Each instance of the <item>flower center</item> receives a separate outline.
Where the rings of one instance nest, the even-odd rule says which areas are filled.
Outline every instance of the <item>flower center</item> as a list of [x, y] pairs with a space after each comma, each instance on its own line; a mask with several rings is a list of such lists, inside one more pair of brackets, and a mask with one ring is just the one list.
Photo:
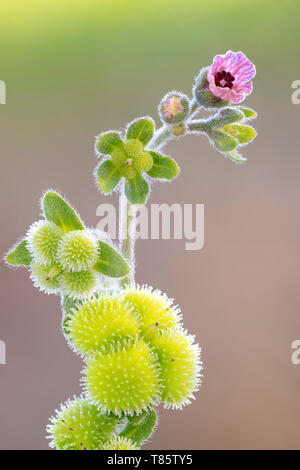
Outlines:
[[233, 82], [235, 79], [235, 78], [230, 72], [226, 72], [224, 69], [223, 71], [217, 72], [215, 76], [215, 85], [223, 88], [227, 87], [231, 89], [233, 86]]

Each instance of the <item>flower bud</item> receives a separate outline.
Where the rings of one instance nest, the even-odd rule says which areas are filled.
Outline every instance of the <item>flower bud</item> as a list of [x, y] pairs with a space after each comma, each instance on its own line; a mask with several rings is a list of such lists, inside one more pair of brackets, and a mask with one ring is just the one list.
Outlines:
[[159, 107], [159, 111], [160, 117], [162, 121], [168, 124], [173, 124], [178, 123], [184, 121], [189, 114], [190, 110], [190, 101], [188, 97], [180, 92], [173, 91], [166, 94], [161, 101]]
[[181, 124], [176, 124], [172, 126], [170, 130], [172, 134], [176, 137], [178, 137], [184, 135], [186, 132], [186, 127], [185, 123], [179, 123]]

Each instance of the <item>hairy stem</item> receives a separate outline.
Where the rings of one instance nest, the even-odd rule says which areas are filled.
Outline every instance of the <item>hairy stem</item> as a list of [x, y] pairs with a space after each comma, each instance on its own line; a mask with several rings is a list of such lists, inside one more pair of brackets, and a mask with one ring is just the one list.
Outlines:
[[147, 146], [148, 149], [154, 150], [157, 148], [161, 147], [165, 142], [171, 138], [172, 138], [172, 134], [169, 128], [165, 126], [163, 126], [157, 130], [149, 144]]
[[122, 186], [120, 199], [119, 218], [119, 236], [121, 248], [121, 252], [128, 263], [130, 267], [129, 273], [122, 279], [121, 284], [122, 287], [128, 285], [134, 281], [135, 269], [135, 258], [134, 254], [135, 238], [136, 223], [135, 208], [127, 199], [124, 189], [124, 183]]
[[[130, 267], [130, 272], [121, 281], [120, 286], [124, 287], [134, 282], [135, 272], [135, 245], [136, 223], [136, 210], [135, 206], [129, 203], [125, 194], [125, 185], [123, 181], [121, 189], [119, 216], [119, 232], [120, 248], [123, 255]], [[174, 136], [167, 126], [161, 126], [155, 133], [147, 148], [154, 150], [161, 147]]]
[[204, 119], [200, 120], [194, 120], [189, 122], [187, 127], [189, 128], [187, 129], [193, 132], [197, 131], [200, 132], [207, 132], [207, 131], [209, 128], [209, 123], [210, 123], [209, 119]]
[[[121, 288], [134, 282], [135, 272], [135, 244], [136, 222], [136, 208], [127, 199], [125, 192], [125, 185], [123, 181], [121, 189], [119, 215], [119, 232], [120, 248], [123, 255], [130, 267], [130, 272], [121, 281]], [[169, 140], [172, 135], [170, 131], [167, 127], [163, 126], [156, 131], [148, 147], [150, 149], [155, 149], [162, 146], [162, 144]]]

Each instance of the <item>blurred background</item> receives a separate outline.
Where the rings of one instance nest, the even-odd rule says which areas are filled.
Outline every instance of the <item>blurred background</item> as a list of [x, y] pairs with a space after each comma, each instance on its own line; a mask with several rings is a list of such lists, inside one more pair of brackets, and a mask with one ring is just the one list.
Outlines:
[[[180, 163], [182, 174], [172, 185], [158, 184], [154, 186], [150, 203], [205, 203], [205, 245], [202, 251], [185, 251], [184, 240], [138, 241], [137, 246], [137, 281], [158, 287], [176, 299], [182, 309], [185, 325], [196, 337], [203, 349], [204, 373], [203, 384], [193, 404], [180, 411], [160, 410], [160, 425], [145, 449], [288, 449], [300, 447], [300, 367], [291, 363], [291, 342], [300, 338], [299, 247], [300, 228], [299, 149], [299, 127], [300, 107], [291, 103], [292, 81], [300, 79], [299, 46], [299, 26], [300, 4], [297, 0], [242, 2], [238, 1], [118, 0], [42, 0], [2, 0], [0, 20], [0, 77], [7, 85], [7, 104], [0, 107], [1, 191], [1, 253], [5, 253], [40, 215], [39, 199], [45, 189], [54, 188], [66, 195], [89, 226], [97, 224], [96, 207], [103, 202], [117, 202], [117, 196], [106, 198], [96, 189], [92, 172], [96, 164], [93, 148], [94, 136], [101, 131], [121, 127], [137, 116], [148, 114], [158, 121], [157, 105], [164, 94], [174, 88], [190, 95], [194, 76], [219, 53], [242, 50], [257, 66], [253, 94], [244, 102], [260, 114], [254, 123], [259, 137], [243, 151], [249, 161], [243, 165], [236, 165], [216, 152], [204, 137], [188, 136], [164, 149]], [[68, 347], [60, 329], [61, 313], [58, 297], [44, 295], [34, 288], [25, 269], [10, 270], [2, 263], [0, 267], [1, 304], [0, 337], [7, 344], [7, 365], [0, 365], [0, 449], [46, 449], [45, 428], [50, 416], [60, 403], [80, 392], [79, 380], [82, 362]]]

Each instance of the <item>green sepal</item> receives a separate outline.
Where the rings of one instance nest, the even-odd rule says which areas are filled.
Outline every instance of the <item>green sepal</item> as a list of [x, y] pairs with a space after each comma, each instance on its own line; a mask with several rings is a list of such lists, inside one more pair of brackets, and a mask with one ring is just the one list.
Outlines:
[[121, 278], [128, 274], [130, 267], [121, 255], [112, 247], [108, 244], [102, 241], [98, 241], [99, 251], [99, 258], [94, 268], [96, 271], [101, 273], [109, 277], [116, 278]]
[[250, 126], [237, 124], [232, 124], [224, 126], [220, 129], [219, 130], [231, 136], [238, 141], [239, 144], [245, 144], [249, 142], [255, 138], [256, 137], [256, 133], [255, 129]]
[[243, 112], [245, 118], [248, 119], [253, 119], [257, 117], [257, 113], [253, 110], [251, 108], [243, 107], [238, 108]]
[[235, 139], [227, 135], [222, 132], [214, 130], [211, 130], [209, 134], [217, 150], [221, 152], [227, 152], [233, 150], [237, 145], [237, 143]]
[[210, 67], [202, 68], [196, 80], [193, 90], [194, 97], [196, 101], [199, 106], [203, 106], [207, 108], [218, 108], [230, 105], [229, 101], [225, 101], [211, 93], [207, 79], [207, 74]]
[[235, 122], [240, 121], [244, 118], [244, 116], [241, 110], [237, 108], [233, 107], [227, 107], [222, 109], [216, 114], [216, 115], [209, 119], [210, 127], [216, 129]]
[[121, 173], [118, 167], [114, 165], [111, 159], [107, 159], [100, 164], [97, 169], [96, 174], [98, 186], [101, 191], [106, 194], [110, 193], [118, 184], [122, 177]]
[[226, 152], [226, 156], [232, 160], [233, 161], [237, 163], [242, 163], [246, 161], [247, 159], [244, 157], [235, 149], [236, 150], [229, 151], [231, 152]]
[[179, 172], [179, 167], [175, 161], [170, 157], [159, 154], [153, 151], [149, 151], [153, 159], [153, 165], [151, 169], [147, 173], [150, 177], [155, 178], [171, 180], [177, 176]]
[[62, 232], [65, 233], [75, 230], [83, 230], [84, 228], [83, 224], [79, 217], [75, 211], [60, 195], [53, 191], [49, 191], [45, 193], [42, 199], [42, 205], [44, 214], [47, 220], [54, 222], [57, 226], [61, 228]]
[[62, 298], [61, 303], [63, 312], [62, 321], [62, 328], [65, 334], [68, 335], [70, 331], [69, 328], [69, 323], [72, 317], [73, 313], [73, 309], [75, 308], [82, 303], [80, 300], [74, 299], [71, 298], [66, 295], [63, 295]]
[[139, 415], [129, 416], [127, 418], [128, 422], [124, 430], [119, 434], [121, 437], [125, 437], [129, 439], [133, 442], [138, 446], [141, 446], [144, 441], [148, 439], [151, 435], [153, 431], [157, 421], [157, 415], [154, 410], [150, 410]]
[[126, 139], [136, 139], [140, 141], [144, 146], [152, 139], [154, 132], [154, 122], [150, 117], [141, 118], [137, 119], [129, 124], [126, 135]]
[[115, 131], [110, 131], [100, 135], [96, 143], [96, 148], [99, 153], [107, 155], [111, 155], [115, 148], [121, 147], [123, 146], [123, 142], [119, 133]]
[[135, 177], [125, 181], [125, 193], [128, 200], [131, 204], [138, 205], [142, 205], [146, 202], [149, 192], [149, 186], [146, 180], [138, 173]]
[[6, 256], [6, 262], [13, 265], [20, 266], [29, 266], [31, 262], [32, 258], [31, 254], [29, 251], [27, 247], [27, 241], [23, 240], [14, 247]]

